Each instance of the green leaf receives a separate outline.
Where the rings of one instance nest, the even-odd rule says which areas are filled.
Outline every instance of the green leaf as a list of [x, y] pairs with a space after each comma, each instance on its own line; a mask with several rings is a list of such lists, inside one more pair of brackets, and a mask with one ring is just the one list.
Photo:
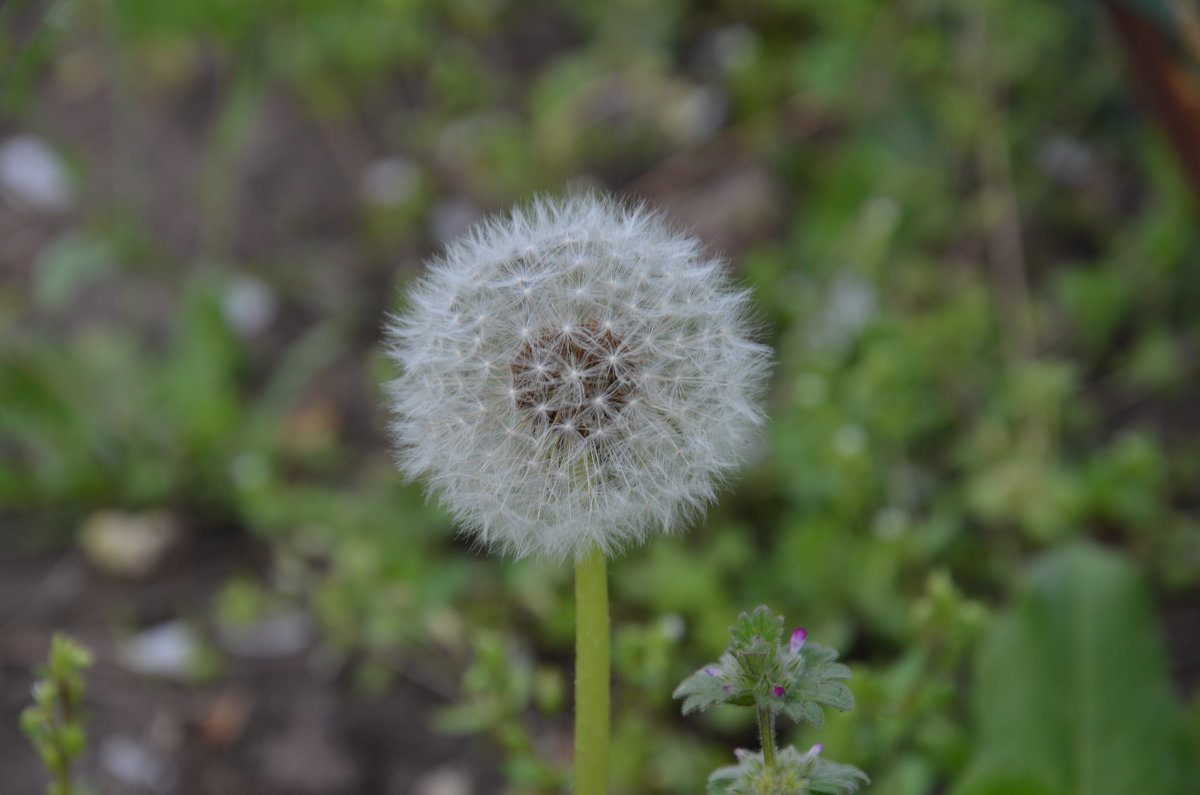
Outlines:
[[92, 656], [89, 650], [79, 645], [70, 638], [61, 634], [55, 634], [52, 639], [52, 643], [49, 663], [51, 671], [57, 676], [64, 678], [77, 675], [78, 672], [92, 664]]
[[729, 650], [734, 653], [756, 654], [763, 653], [764, 645], [773, 647], [781, 641], [783, 630], [783, 617], [774, 615], [765, 605], [760, 605], [750, 614], [744, 613], [740, 614], [735, 625], [731, 630], [733, 641]]
[[76, 232], [70, 232], [58, 238], [43, 251], [37, 262], [34, 281], [34, 297], [41, 308], [53, 310], [60, 309], [67, 305], [84, 286], [114, 269], [116, 257], [111, 245], [103, 239]]
[[681, 712], [685, 715], [697, 710], [703, 711], [716, 704], [725, 703], [727, 694], [723, 691], [724, 683], [706, 673], [706, 669], [700, 669], [681, 683], [673, 693], [673, 698], [684, 698]]
[[818, 729], [824, 725], [824, 712], [816, 702], [807, 700], [784, 704], [784, 712], [796, 723], [807, 722]]
[[1150, 597], [1136, 570], [1122, 558], [1091, 545], [1071, 545], [1049, 554], [1032, 567], [1027, 588], [1015, 609], [997, 620], [977, 655], [974, 711], [977, 728], [976, 755], [953, 795], [992, 795], [1051, 792], [1061, 795], [1127, 795], [1132, 792], [1177, 795], [1194, 794], [1195, 769], [1184, 743], [1182, 710], [1173, 691]]
[[848, 711], [854, 708], [854, 698], [849, 688], [841, 683], [823, 682], [818, 687], [814, 700], [822, 704], [841, 711]]
[[20, 726], [23, 733], [32, 740], [36, 741], [39, 739], [43, 722], [42, 712], [36, 706], [31, 706], [24, 709], [20, 715]]
[[720, 768], [708, 778], [708, 795], [803, 795], [807, 793], [824, 793], [828, 795], [850, 795], [869, 782], [869, 778], [855, 767], [830, 761], [821, 757], [819, 745], [802, 754], [794, 746], [787, 746], [779, 752], [776, 764], [772, 769], [766, 766], [761, 752], [754, 753], [744, 750], [736, 750], [737, 765]]
[[684, 698], [681, 711], [685, 715], [697, 710], [703, 711], [714, 705], [741, 700], [745, 694], [744, 690], [733, 685], [737, 680], [737, 663], [730, 655], [724, 654], [719, 663], [706, 665], [698, 670], [682, 682], [673, 693], [672, 698]]
[[828, 795], [837, 795], [857, 792], [861, 786], [870, 782], [866, 774], [853, 766], [834, 762], [819, 757], [813, 760], [808, 775], [810, 793], [824, 793]]
[[82, 726], [75, 724], [63, 725], [60, 731], [60, 743], [64, 756], [68, 759], [74, 759], [82, 754], [86, 745], [86, 736]]

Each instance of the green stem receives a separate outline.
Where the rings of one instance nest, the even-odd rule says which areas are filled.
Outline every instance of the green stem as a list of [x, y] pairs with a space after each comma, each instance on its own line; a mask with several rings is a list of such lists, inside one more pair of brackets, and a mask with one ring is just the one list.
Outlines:
[[52, 791], [56, 795], [71, 795], [71, 757], [66, 746], [64, 735], [74, 722], [74, 701], [70, 684], [67, 678], [60, 676], [52, 676], [53, 687], [57, 692], [58, 709], [52, 716], [53, 725], [51, 731], [53, 742], [57, 752], [57, 764], [54, 775], [57, 785]]
[[757, 708], [757, 717], [763, 752], [764, 763], [767, 769], [774, 769], [776, 765], [776, 744], [774, 720], [774, 715], [765, 706], [760, 704]]
[[71, 795], [71, 783], [70, 768], [68, 763], [64, 761], [61, 767], [55, 771], [54, 776], [56, 782], [56, 786], [52, 791], [54, 795]]
[[574, 786], [576, 795], [607, 795], [610, 715], [610, 634], [607, 591], [606, 558], [600, 548], [594, 548], [576, 563], [576, 604], [577, 616]]

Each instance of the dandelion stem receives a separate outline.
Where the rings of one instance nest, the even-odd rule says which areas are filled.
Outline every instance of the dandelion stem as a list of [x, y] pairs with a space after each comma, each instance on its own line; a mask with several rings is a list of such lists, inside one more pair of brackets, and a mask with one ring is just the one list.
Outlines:
[[610, 632], [607, 590], [606, 557], [597, 546], [576, 563], [576, 603], [577, 617], [574, 786], [576, 795], [607, 795], [610, 718]]

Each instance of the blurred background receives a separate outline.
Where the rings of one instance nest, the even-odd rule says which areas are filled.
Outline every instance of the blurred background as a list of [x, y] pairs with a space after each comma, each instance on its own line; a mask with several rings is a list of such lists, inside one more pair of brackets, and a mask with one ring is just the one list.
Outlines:
[[56, 629], [94, 650], [86, 703], [90, 739], [80, 777], [103, 795], [246, 793], [471, 795], [561, 793], [569, 760], [572, 617], [570, 570], [488, 557], [457, 538], [448, 519], [394, 473], [383, 429], [381, 325], [424, 258], [483, 216], [538, 193], [596, 187], [647, 200], [731, 259], [739, 279], [753, 287], [776, 358], [769, 433], [757, 458], [701, 526], [631, 551], [613, 565], [615, 793], [701, 793], [707, 774], [756, 741], [750, 713], [729, 709], [683, 720], [669, 695], [679, 680], [721, 651], [736, 613], [764, 602], [851, 663], [857, 710], [783, 739], [864, 768], [877, 795], [1200, 794], [1200, 226], [1192, 190], [1200, 142], [1197, 13], [1188, 1], [1150, 0], [1106, 7], [1081, 1], [651, 0], [569, 3], [516, 0], [3, 0], [0, 12], [0, 793], [43, 792], [46, 776], [16, 720]]

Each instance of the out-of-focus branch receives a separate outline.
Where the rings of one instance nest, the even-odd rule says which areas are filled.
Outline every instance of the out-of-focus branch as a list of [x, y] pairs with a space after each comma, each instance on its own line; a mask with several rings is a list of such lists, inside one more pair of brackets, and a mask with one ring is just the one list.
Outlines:
[[[1200, 81], [1195, 72], [1176, 56], [1171, 40], [1159, 27], [1133, 10], [1114, 0], [1107, 0], [1104, 4], [1119, 40], [1124, 48], [1140, 93], [1151, 111], [1165, 128], [1199, 197], [1200, 193]], [[1179, 12], [1186, 3], [1175, 2], [1180, 35], [1187, 48], [1200, 52], [1200, 22], [1192, 8]]]
[[1171, 10], [1176, 22], [1181, 41], [1194, 61], [1200, 65], [1200, 7], [1189, 0], [1171, 0]]
[[989, 267], [992, 272], [1009, 354], [1017, 360], [1034, 356], [1038, 346], [1035, 314], [1033, 309], [1020, 211], [1009, 150], [1008, 123], [1004, 105], [998, 100], [997, 77], [992, 60], [988, 8], [978, 7], [965, 31], [964, 50], [967, 57], [966, 74], [972, 88], [982, 99], [975, 151], [980, 184], [977, 198]]

